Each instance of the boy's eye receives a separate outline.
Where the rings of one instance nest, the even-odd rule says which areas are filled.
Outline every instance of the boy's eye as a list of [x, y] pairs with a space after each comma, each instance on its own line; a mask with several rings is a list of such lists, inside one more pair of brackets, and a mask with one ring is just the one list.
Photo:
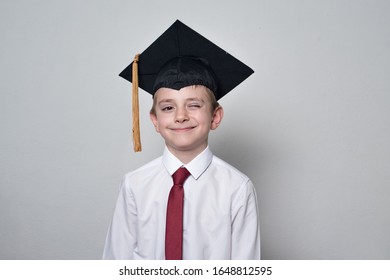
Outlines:
[[164, 106], [164, 108], [163, 106], [161, 110], [164, 111], [169, 111], [173, 109], [173, 106]]
[[188, 105], [190, 108], [199, 108], [202, 106], [198, 103], [192, 103]]

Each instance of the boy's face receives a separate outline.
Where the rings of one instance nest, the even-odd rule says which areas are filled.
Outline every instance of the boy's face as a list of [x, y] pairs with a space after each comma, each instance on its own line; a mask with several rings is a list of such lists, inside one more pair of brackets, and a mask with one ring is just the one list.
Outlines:
[[205, 149], [208, 144], [208, 137], [209, 131], [217, 128], [223, 117], [223, 110], [220, 106], [212, 113], [210, 98], [204, 86], [189, 86], [178, 90], [166, 88], [160, 88], [155, 94], [155, 110], [156, 114], [151, 113], [151, 119], [157, 131], [163, 137], [168, 148], [172, 153], [177, 154], [183, 152], [189, 152], [196, 155]]

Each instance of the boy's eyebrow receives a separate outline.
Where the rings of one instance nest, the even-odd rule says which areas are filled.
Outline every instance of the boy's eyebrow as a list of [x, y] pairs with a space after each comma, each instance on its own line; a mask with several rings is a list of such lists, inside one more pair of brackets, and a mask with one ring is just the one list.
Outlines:
[[158, 104], [165, 103], [170, 103], [174, 101], [173, 99], [163, 99], [159, 101]]
[[[167, 99], [163, 99], [158, 102], [158, 104], [165, 103], [170, 103], [175, 102], [175, 99], [165, 98]], [[204, 103], [206, 102], [201, 98], [195, 97], [190, 97], [192, 98], [187, 98], [186, 101], [198, 101]]]
[[192, 98], [185, 99], [188, 101], [199, 101], [204, 103], [205, 102], [202, 98], [194, 97]]

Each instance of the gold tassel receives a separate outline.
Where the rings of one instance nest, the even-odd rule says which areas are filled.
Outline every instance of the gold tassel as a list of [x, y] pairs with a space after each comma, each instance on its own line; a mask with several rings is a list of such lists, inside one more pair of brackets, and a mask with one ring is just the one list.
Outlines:
[[139, 153], [142, 149], [140, 135], [139, 111], [139, 107], [138, 86], [138, 68], [139, 54], [137, 54], [134, 58], [133, 64], [132, 67], [132, 121], [133, 139], [134, 151]]

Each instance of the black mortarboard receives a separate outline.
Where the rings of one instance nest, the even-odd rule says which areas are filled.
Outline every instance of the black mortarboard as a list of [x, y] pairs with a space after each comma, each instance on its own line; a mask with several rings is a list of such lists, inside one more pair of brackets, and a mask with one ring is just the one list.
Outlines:
[[120, 73], [120, 76], [133, 83], [133, 127], [138, 125], [138, 127], [133, 129], [133, 134], [138, 134], [138, 136], [133, 135], [135, 142], [139, 142], [139, 147], [134, 149], [137, 151], [141, 150], [139, 138], [139, 121], [138, 112], [134, 113], [134, 105], [138, 107], [138, 95], [137, 90], [138, 86], [147, 92], [153, 95], [159, 88], [164, 87], [175, 89], [177, 90], [190, 85], [204, 85], [214, 92], [217, 100], [220, 99], [253, 73], [254, 71], [246, 65], [201, 35], [178, 20], [176, 20], [169, 28], [142, 53], [136, 56], [133, 62]]

